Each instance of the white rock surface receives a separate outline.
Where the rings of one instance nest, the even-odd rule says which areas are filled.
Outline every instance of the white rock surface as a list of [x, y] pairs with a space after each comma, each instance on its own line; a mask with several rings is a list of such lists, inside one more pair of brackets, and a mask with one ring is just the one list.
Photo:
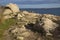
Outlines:
[[12, 11], [15, 12], [19, 12], [20, 11], [18, 6], [15, 4], [11, 3], [5, 6], [11, 8]]
[[17, 19], [19, 19], [23, 17], [21, 14], [18, 14]]
[[12, 13], [13, 12], [9, 9], [5, 9], [4, 14], [4, 15], [8, 15]]
[[44, 23], [43, 27], [44, 29], [47, 33], [47, 35], [51, 35], [49, 32], [49, 31], [54, 30], [57, 26], [58, 28], [58, 24], [55, 23], [51, 20], [47, 18], [42, 18], [42, 22]]
[[3, 14], [4, 16], [5, 14], [4, 18], [6, 19], [11, 18], [18, 14], [19, 11], [20, 13], [19, 7], [15, 4], [11, 3], [7, 5], [6, 4]]

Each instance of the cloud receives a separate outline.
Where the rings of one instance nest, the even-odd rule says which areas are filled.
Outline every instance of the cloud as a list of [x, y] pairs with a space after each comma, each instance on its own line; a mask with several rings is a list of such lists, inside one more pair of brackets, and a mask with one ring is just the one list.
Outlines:
[[[60, 0], [0, 0], [0, 3], [1, 5], [5, 5], [9, 3], [14, 3], [18, 5], [21, 5], [22, 9], [24, 5], [24, 7], [28, 7], [29, 8], [31, 5], [33, 9], [34, 6], [35, 8], [38, 7], [39, 8], [40, 7], [40, 8], [44, 6], [44, 7], [50, 7], [48, 5], [49, 5], [53, 7], [53, 4], [56, 8], [57, 6], [59, 7], [60, 6]], [[56, 5], [57, 3], [58, 5]], [[45, 4], [46, 4], [46, 5]], [[48, 4], [48, 5], [47, 4]], [[46, 6], [47, 5], [47, 6]], [[56, 6], [55, 5], [56, 5]], [[59, 5], [59, 6], [58, 5]], [[20, 7], [20, 6], [19, 6]]]
[[60, 3], [60, 0], [0, 0], [0, 4], [6, 4], [11, 3], [22, 4], [49, 4], [52, 3], [50, 4], [55, 3]]
[[26, 4], [28, 5], [24, 5], [18, 4], [20, 8], [59, 8], [60, 6], [60, 4], [37, 4], [33, 5], [35, 4], [30, 5]]
[[23, 0], [26, 1], [45, 1], [43, 0]]

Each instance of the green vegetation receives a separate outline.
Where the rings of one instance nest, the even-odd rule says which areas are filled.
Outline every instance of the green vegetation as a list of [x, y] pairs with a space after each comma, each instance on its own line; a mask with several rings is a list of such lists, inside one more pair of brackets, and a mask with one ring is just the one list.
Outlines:
[[2, 40], [3, 35], [4, 31], [8, 29], [11, 25], [12, 25], [17, 21], [14, 19], [8, 19], [6, 20], [2, 23], [0, 23], [0, 40]]

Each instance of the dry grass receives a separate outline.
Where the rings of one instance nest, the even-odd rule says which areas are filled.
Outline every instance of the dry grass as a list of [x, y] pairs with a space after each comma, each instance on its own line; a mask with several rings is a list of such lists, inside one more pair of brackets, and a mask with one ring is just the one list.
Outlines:
[[0, 25], [0, 40], [2, 40], [4, 31], [8, 29], [9, 27], [15, 23], [15, 19], [8, 19], [6, 20], [2, 23]]

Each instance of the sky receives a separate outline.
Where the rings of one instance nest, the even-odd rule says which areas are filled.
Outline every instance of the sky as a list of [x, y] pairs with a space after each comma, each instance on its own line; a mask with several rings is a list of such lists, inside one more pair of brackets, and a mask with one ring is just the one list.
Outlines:
[[60, 7], [60, 0], [0, 0], [0, 5], [5, 5], [9, 3], [13, 3], [17, 4], [20, 8], [56, 8]]

